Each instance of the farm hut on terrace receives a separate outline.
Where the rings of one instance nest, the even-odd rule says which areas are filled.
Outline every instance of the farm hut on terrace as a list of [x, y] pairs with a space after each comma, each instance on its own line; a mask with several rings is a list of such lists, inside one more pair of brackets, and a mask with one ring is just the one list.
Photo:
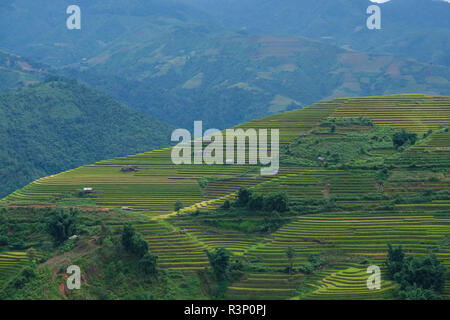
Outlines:
[[127, 165], [128, 166], [124, 166], [121, 168], [121, 172], [132, 172], [136, 171], [136, 167]]
[[83, 187], [83, 192], [87, 194], [90, 194], [94, 192], [93, 188], [89, 187], [85, 187], [84, 189]]
[[300, 132], [298, 136], [301, 137], [305, 137], [309, 135], [305, 132]]

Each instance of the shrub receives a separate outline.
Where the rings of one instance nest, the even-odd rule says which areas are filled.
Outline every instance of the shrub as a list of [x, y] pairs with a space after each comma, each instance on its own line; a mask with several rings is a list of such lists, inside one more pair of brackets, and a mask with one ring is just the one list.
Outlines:
[[124, 226], [122, 234], [122, 244], [127, 251], [135, 255], [140, 258], [144, 256], [148, 251], [148, 245], [141, 234], [136, 232], [134, 228], [129, 224]]
[[157, 261], [158, 257], [150, 252], [148, 252], [144, 254], [144, 256], [140, 259], [139, 263], [139, 267], [141, 271], [145, 274], [149, 275], [153, 275], [156, 274], [157, 270]]
[[446, 269], [443, 263], [433, 254], [420, 257], [406, 257], [401, 246], [394, 250], [390, 244], [388, 246], [388, 254], [386, 262], [390, 278], [400, 284], [400, 288], [397, 294], [403, 299], [440, 299], [439, 294], [444, 288], [446, 273]]
[[179, 211], [184, 207], [181, 201], [179, 200], [177, 200], [174, 205], [174, 210], [178, 212]]
[[222, 206], [223, 209], [227, 209], [226, 210], [231, 208], [231, 204], [229, 200], [225, 200]]
[[263, 210], [267, 211], [271, 211], [284, 212], [288, 210], [288, 198], [286, 194], [282, 192], [278, 192], [280, 193], [271, 194], [264, 198]]
[[246, 187], [241, 187], [238, 192], [238, 195], [235, 205], [239, 207], [243, 207], [247, 205], [253, 192], [252, 190]]
[[212, 268], [215, 276], [218, 281], [222, 281], [227, 279], [230, 265], [230, 254], [228, 250], [224, 248], [219, 248], [212, 252], [205, 250], [209, 261]]
[[395, 133], [393, 137], [393, 143], [395, 148], [397, 149], [402, 146], [406, 144], [414, 145], [417, 139], [417, 134], [413, 133], [409, 133], [404, 129], [401, 130], [403, 131]]
[[50, 216], [46, 222], [46, 228], [48, 232], [53, 238], [55, 245], [60, 245], [71, 236], [75, 234], [77, 230], [77, 221], [78, 211], [71, 209], [69, 213], [62, 209], [50, 212]]
[[260, 210], [263, 208], [264, 198], [262, 194], [257, 194], [253, 193], [252, 195], [251, 193], [248, 203], [248, 208], [251, 210]]

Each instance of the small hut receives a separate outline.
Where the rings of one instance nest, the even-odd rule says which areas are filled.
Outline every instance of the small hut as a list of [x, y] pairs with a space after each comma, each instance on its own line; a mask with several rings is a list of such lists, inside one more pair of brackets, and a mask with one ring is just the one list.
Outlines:
[[225, 163], [227, 164], [225, 165], [233, 165], [234, 164], [234, 160], [232, 159], [227, 159]]
[[323, 162], [326, 160], [324, 157], [318, 157], [318, 161]]
[[130, 211], [133, 209], [130, 207], [125, 206], [121, 208], [123, 210]]
[[305, 132], [300, 132], [299, 135], [299, 137], [305, 137], [309, 135]]
[[136, 167], [127, 165], [128, 166], [124, 166], [121, 168], [121, 172], [132, 172], [136, 171]]

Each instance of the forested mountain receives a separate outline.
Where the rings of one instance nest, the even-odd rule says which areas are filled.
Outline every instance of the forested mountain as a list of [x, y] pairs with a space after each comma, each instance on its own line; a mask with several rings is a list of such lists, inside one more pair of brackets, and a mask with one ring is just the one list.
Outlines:
[[[273, 113], [302, 107], [320, 100], [341, 97], [415, 92], [436, 95], [450, 94], [450, 72], [448, 68], [419, 62], [407, 57], [381, 54], [384, 50], [368, 50], [368, 54], [346, 49], [343, 45], [365, 49], [344, 41], [341, 36], [351, 29], [347, 37], [358, 39], [367, 44], [382, 39], [390, 40], [383, 33], [392, 33], [387, 19], [381, 32], [370, 32], [364, 28], [355, 33], [358, 28], [365, 25], [367, 3], [356, 1], [283, 1], [283, 7], [276, 1], [255, 2], [251, 1], [204, 3], [200, 1], [135, 0], [131, 1], [60, 1], [57, 5], [52, 1], [16, 0], [0, 10], [0, 45], [61, 69], [64, 75], [76, 78], [129, 106], [177, 126], [191, 126], [194, 120], [203, 120], [206, 126], [222, 129]], [[64, 12], [69, 4], [79, 4], [82, 11], [82, 30], [66, 30], [65, 19], [69, 16]], [[419, 43], [437, 54], [430, 62], [444, 59], [435, 46], [445, 46], [445, 42], [437, 42], [432, 46], [425, 41]], [[433, 32], [447, 24], [437, 14], [435, 22], [426, 24]], [[271, 15], [283, 17], [276, 21], [270, 19]], [[394, 29], [404, 31], [400, 22]], [[14, 34], [7, 31], [6, 25], [15, 30]], [[232, 15], [241, 20], [227, 21]], [[385, 8], [386, 3], [383, 7], [383, 16], [389, 15]], [[318, 38], [311, 41], [301, 35]], [[332, 35], [334, 40], [321, 38]]]
[[155, 120], [149, 116], [143, 115], [73, 81], [64, 80], [53, 77], [42, 83], [0, 95], [0, 182], [0, 197], [4, 196], [34, 179], [111, 157], [152, 150], [169, 144], [171, 128], [167, 125]]

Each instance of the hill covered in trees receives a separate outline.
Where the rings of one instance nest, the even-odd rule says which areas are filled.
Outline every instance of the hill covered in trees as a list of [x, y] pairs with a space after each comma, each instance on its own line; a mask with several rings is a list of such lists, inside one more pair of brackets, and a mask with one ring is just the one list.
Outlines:
[[46, 81], [0, 95], [0, 161], [2, 165], [0, 169], [0, 198], [32, 181], [41, 177], [111, 157], [146, 151], [169, 145], [171, 128], [167, 125], [155, 120], [149, 116], [143, 115], [108, 98], [103, 95], [76, 82], [55, 77], [49, 77]]

